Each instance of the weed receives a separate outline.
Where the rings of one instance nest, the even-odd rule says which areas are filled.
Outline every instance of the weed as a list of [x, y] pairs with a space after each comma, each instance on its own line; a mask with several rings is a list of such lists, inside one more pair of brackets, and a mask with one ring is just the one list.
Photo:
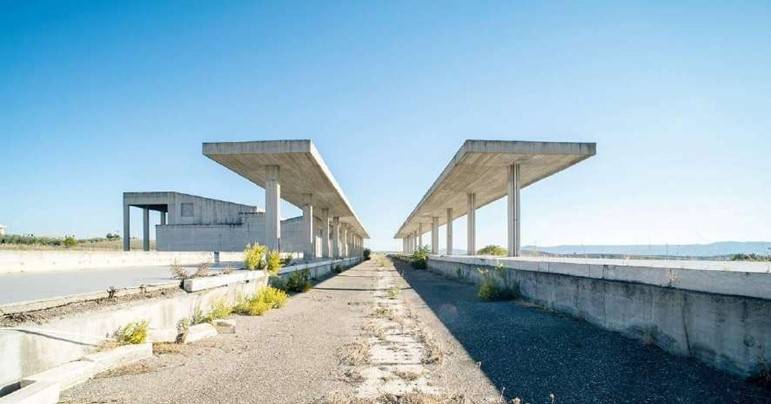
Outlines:
[[122, 344], [140, 344], [146, 342], [149, 325], [148, 321], [144, 320], [130, 323], [121, 328], [116, 334], [117, 341]]
[[266, 260], [266, 270], [271, 274], [277, 274], [282, 267], [282, 264], [280, 254], [278, 250], [271, 250], [267, 253]]
[[288, 277], [285, 284], [285, 290], [292, 292], [304, 292], [310, 289], [312, 285], [310, 281], [310, 271], [307, 269], [302, 269], [304, 270], [292, 272]]
[[390, 299], [396, 299], [399, 297], [400, 293], [400, 289], [394, 286], [392, 287], [390, 287], [387, 291], [387, 297]]
[[153, 343], [152, 349], [153, 353], [157, 355], [168, 354], [180, 354], [183, 345], [175, 343], [160, 342], [158, 343]]
[[[518, 298], [519, 293], [518, 288], [510, 288], [505, 286], [501, 286], [499, 281], [496, 280], [494, 275], [490, 273], [490, 271], [479, 269], [483, 279], [478, 291], [478, 295], [482, 300], [489, 301], [495, 301], [512, 300]], [[497, 273], [501, 271], [496, 271]]]
[[337, 265], [332, 269], [334, 273], [339, 274], [343, 272], [343, 270], [341, 266], [339, 265]]
[[208, 276], [210, 267], [209, 268], [209, 263], [205, 262], [198, 265], [193, 277], [204, 277]]
[[69, 235], [64, 237], [63, 243], [64, 247], [69, 248], [76, 246], [78, 243], [77, 239], [73, 236]]
[[212, 305], [212, 309], [207, 316], [208, 323], [214, 320], [221, 319], [228, 317], [232, 312], [233, 308], [227, 304], [224, 299], [219, 299]]
[[364, 338], [360, 338], [351, 344], [346, 345], [340, 359], [341, 363], [350, 366], [358, 366], [367, 363], [369, 359], [369, 349], [370, 349], [368, 341]]
[[427, 246], [421, 246], [415, 250], [410, 258], [410, 261], [413, 268], [418, 269], [427, 269], [427, 264], [428, 258], [430, 251]]
[[403, 380], [410, 381], [414, 381], [421, 377], [421, 373], [419, 372], [410, 371], [402, 370], [397, 370], [393, 372], [396, 376]]
[[207, 314], [206, 316], [198, 305], [193, 310], [190, 321], [190, 325], [195, 325], [203, 323], [209, 322]]
[[233, 312], [244, 315], [259, 316], [272, 309], [282, 307], [285, 303], [287, 296], [284, 291], [271, 287], [261, 287], [253, 297], [249, 299], [245, 299], [241, 301], [233, 308]]
[[254, 245], [248, 244], [247, 245], [244, 251], [244, 262], [245, 268], [249, 270], [262, 269], [264, 265], [264, 259], [267, 251], [267, 247], [255, 243]]
[[188, 274], [180, 264], [175, 260], [171, 265], [170, 268], [171, 275], [173, 279], [178, 279], [183, 280], [188, 278], [189, 276]]

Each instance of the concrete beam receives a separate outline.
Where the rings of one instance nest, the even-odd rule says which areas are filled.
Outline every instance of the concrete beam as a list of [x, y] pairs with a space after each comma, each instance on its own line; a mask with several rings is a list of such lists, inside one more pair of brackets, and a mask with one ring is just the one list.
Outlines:
[[447, 220], [446, 225], [446, 245], [447, 255], [453, 255], [453, 212], [452, 208], [447, 208], [446, 211]]
[[508, 255], [514, 257], [519, 256], [520, 252], [520, 163], [514, 163], [508, 167], [507, 194], [507, 216], [508, 222], [507, 226], [508, 240]]
[[275, 164], [270, 166], [265, 166], [265, 175], [266, 179], [265, 186], [265, 243], [269, 249], [280, 249], [281, 222], [280, 217], [280, 202], [281, 196], [280, 173], [280, 167]]
[[467, 193], [467, 209], [466, 207], [467, 214], [467, 255], [476, 255], [476, 228], [475, 224], [476, 202], [476, 193]]
[[149, 208], [142, 208], [143, 216], [143, 251], [150, 251], [150, 236], [149, 213]]

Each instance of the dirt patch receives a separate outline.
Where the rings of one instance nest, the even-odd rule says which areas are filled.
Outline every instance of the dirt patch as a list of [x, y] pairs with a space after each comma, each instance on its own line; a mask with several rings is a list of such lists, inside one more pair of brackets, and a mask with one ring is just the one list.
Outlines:
[[144, 362], [135, 363], [108, 370], [104, 372], [98, 374], [94, 377], [95, 379], [106, 378], [110, 378], [130, 375], [134, 375], [152, 372], [154, 369], [150, 366]]
[[94, 310], [130, 302], [160, 298], [166, 298], [185, 293], [182, 289], [174, 288], [168, 288], [127, 295], [117, 296], [91, 300], [74, 302], [58, 306], [40, 310], [16, 313], [3, 314], [0, 318], [0, 326], [9, 327], [32, 323], [37, 324], [41, 324], [52, 319], [86, 311]]

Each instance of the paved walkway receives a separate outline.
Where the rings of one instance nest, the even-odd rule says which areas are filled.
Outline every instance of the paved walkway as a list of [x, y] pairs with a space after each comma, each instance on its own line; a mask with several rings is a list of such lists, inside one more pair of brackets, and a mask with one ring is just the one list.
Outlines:
[[222, 335], [187, 346], [181, 346], [178, 353], [166, 353], [90, 381], [62, 394], [64, 403], [130, 403], [141, 402], [182, 403], [232, 402], [273, 403], [362, 403], [409, 394], [414, 403], [431, 396], [441, 402], [500, 403], [501, 398], [521, 397], [524, 403], [549, 403], [553, 394], [555, 403], [596, 402], [770, 402], [770, 393], [692, 361], [676, 357], [580, 321], [511, 302], [483, 303], [476, 298], [474, 286], [454, 282], [430, 273], [398, 267], [404, 277], [388, 262], [376, 258], [318, 284], [308, 292], [293, 296], [285, 307], [258, 317], [238, 317], [238, 334]]

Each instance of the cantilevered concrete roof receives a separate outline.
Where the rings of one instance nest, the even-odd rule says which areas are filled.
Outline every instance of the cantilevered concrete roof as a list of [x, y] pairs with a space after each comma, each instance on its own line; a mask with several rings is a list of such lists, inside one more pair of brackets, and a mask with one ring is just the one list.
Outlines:
[[261, 187], [265, 188], [266, 180], [265, 166], [276, 165], [280, 166], [280, 176], [281, 198], [298, 207], [302, 207], [304, 203], [304, 194], [313, 194], [313, 205], [318, 217], [321, 208], [329, 208], [330, 217], [339, 217], [341, 222], [350, 225], [362, 238], [369, 238], [368, 234], [327, 166], [311, 140], [275, 140], [269, 141], [227, 142], [203, 143], [203, 154]]
[[467, 193], [476, 193], [476, 204], [479, 208], [499, 199], [506, 195], [507, 167], [516, 162], [520, 163], [520, 189], [595, 155], [596, 143], [588, 143], [467, 140], [446, 167], [396, 233], [394, 238], [403, 238], [418, 230], [419, 223], [423, 223], [424, 232], [429, 230], [433, 217], [438, 217], [440, 225], [447, 223], [446, 208], [453, 208], [453, 219], [467, 214]]

